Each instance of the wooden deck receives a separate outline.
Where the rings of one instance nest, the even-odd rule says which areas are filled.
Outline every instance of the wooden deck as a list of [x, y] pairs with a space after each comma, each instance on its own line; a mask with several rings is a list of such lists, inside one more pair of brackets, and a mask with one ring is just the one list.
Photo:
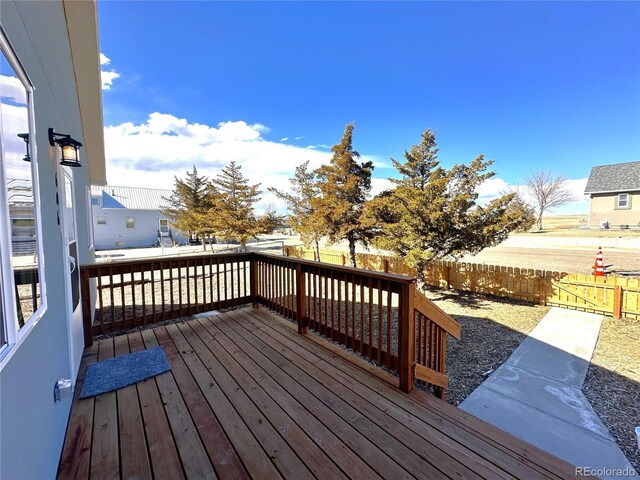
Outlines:
[[[570, 465], [422, 391], [406, 394], [397, 389], [397, 380], [314, 335], [299, 335], [293, 324], [263, 308], [246, 308], [211, 317], [157, 328], [99, 341], [85, 351], [59, 469], [59, 478], [170, 478], [338, 479], [467, 478], [573, 478], [574, 470]], [[172, 371], [114, 392], [83, 400], [77, 398], [86, 365], [96, 361], [161, 344], [169, 359]]]

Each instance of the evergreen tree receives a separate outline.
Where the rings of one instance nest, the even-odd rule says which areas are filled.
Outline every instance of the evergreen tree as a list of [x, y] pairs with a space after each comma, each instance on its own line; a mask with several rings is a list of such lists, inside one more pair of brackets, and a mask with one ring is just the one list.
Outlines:
[[258, 229], [260, 234], [268, 235], [273, 233], [277, 228], [281, 226], [284, 220], [284, 216], [278, 214], [276, 209], [274, 205], [269, 204], [266, 208], [264, 213], [257, 219], [258, 223]]
[[203, 247], [206, 251], [206, 245], [204, 241], [204, 234], [209, 233], [204, 231], [203, 218], [211, 208], [211, 201], [208, 191], [208, 180], [206, 176], [199, 176], [195, 164], [191, 172], [187, 171], [184, 180], [174, 176], [175, 183], [174, 190], [169, 198], [163, 197], [168, 203], [168, 207], [162, 210], [163, 214], [171, 218], [173, 225], [178, 229], [189, 234], [194, 234], [202, 240]]
[[403, 260], [407, 265], [416, 269], [419, 279], [424, 281], [424, 268], [431, 261], [449, 256], [456, 257], [469, 253], [477, 253], [486, 247], [498, 244], [524, 221], [520, 211], [514, 204], [515, 193], [503, 195], [483, 207], [476, 203], [478, 196], [477, 187], [496, 173], [487, 170], [492, 163], [481, 155], [468, 165], [455, 165], [449, 171], [439, 165], [435, 133], [428, 129], [423, 133], [421, 142], [404, 154], [405, 162], [391, 160], [400, 175], [400, 179], [390, 179], [397, 186], [392, 190], [385, 192], [372, 201], [367, 210], [369, 222], [378, 224], [375, 246], [391, 251]]
[[352, 266], [356, 267], [355, 247], [357, 242], [368, 245], [372, 237], [372, 231], [369, 224], [365, 222], [363, 214], [366, 201], [371, 189], [372, 162], [358, 163], [359, 153], [352, 148], [352, 140], [354, 127], [353, 123], [346, 126], [342, 140], [332, 147], [333, 156], [329, 165], [323, 165], [316, 172], [319, 182], [320, 196], [313, 199], [312, 204], [325, 225], [329, 240], [333, 243], [346, 239], [349, 245], [349, 252]]
[[291, 188], [290, 192], [284, 192], [272, 187], [267, 189], [285, 202], [290, 215], [289, 220], [291, 226], [300, 237], [305, 246], [313, 245], [316, 250], [317, 258], [320, 259], [319, 244], [319, 240], [327, 230], [324, 223], [313, 204], [314, 199], [318, 198], [320, 194], [315, 172], [308, 170], [309, 160], [296, 167], [294, 177], [290, 178]]
[[211, 183], [211, 197], [214, 201], [215, 207], [208, 217], [208, 224], [213, 228], [225, 239], [236, 239], [245, 250], [247, 242], [261, 232], [261, 226], [254, 212], [254, 206], [260, 197], [259, 184], [250, 185], [247, 179], [242, 175], [241, 166], [232, 161], [229, 165], [223, 168], [221, 172]]

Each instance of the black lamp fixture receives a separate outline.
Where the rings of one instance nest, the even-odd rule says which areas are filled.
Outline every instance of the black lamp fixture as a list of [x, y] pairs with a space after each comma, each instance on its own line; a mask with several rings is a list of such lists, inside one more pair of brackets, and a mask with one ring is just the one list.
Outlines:
[[17, 134], [17, 136], [23, 139], [26, 144], [26, 154], [23, 158], [23, 161], [29, 162], [31, 161], [29, 147], [29, 133], [21, 133]]
[[74, 139], [69, 134], [63, 134], [55, 133], [53, 128], [48, 129], [49, 142], [52, 147], [57, 143], [61, 147], [62, 153], [62, 157], [60, 163], [61, 165], [73, 167], [80, 167], [81, 165], [79, 161], [78, 153], [79, 147], [83, 147], [82, 143]]

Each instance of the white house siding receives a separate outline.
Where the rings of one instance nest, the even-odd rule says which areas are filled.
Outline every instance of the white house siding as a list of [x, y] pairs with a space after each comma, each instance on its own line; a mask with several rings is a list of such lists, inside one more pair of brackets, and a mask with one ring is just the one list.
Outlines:
[[[96, 250], [105, 250], [118, 248], [149, 247], [154, 245], [158, 240], [159, 219], [166, 217], [156, 210], [108, 209], [93, 205], [93, 218], [95, 245]], [[183, 244], [187, 241], [186, 237], [171, 226], [174, 241]], [[134, 218], [135, 226], [131, 229], [126, 227], [127, 218]], [[98, 217], [105, 217], [107, 224], [101, 224], [97, 222]]]
[[[44, 315], [1, 366], [0, 375], [0, 479], [46, 479], [55, 477], [71, 403], [71, 397], [54, 403], [54, 385], [59, 378], [75, 378], [76, 372], [70, 372], [68, 330], [65, 283], [61, 274], [68, 265], [63, 264], [64, 252], [57, 217], [55, 175], [57, 160], [51, 157], [46, 131], [51, 126], [57, 131], [71, 134], [84, 142], [75, 77], [64, 7], [61, 1], [32, 2], [1, 0], [0, 5], [0, 24], [34, 86], [33, 96], [35, 127], [31, 141], [37, 158], [44, 244], [44, 280], [47, 292], [47, 309]], [[86, 186], [90, 183], [86, 166], [75, 170], [78, 241], [81, 264], [90, 261], [93, 255], [88, 250]]]

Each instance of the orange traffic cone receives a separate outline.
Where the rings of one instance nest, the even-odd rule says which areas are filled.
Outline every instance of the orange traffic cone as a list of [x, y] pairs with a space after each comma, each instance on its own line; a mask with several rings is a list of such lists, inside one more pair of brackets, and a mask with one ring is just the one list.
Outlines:
[[598, 251], [595, 262], [594, 269], [594, 276], [604, 276], [604, 268], [603, 255], [601, 247], [598, 247]]

